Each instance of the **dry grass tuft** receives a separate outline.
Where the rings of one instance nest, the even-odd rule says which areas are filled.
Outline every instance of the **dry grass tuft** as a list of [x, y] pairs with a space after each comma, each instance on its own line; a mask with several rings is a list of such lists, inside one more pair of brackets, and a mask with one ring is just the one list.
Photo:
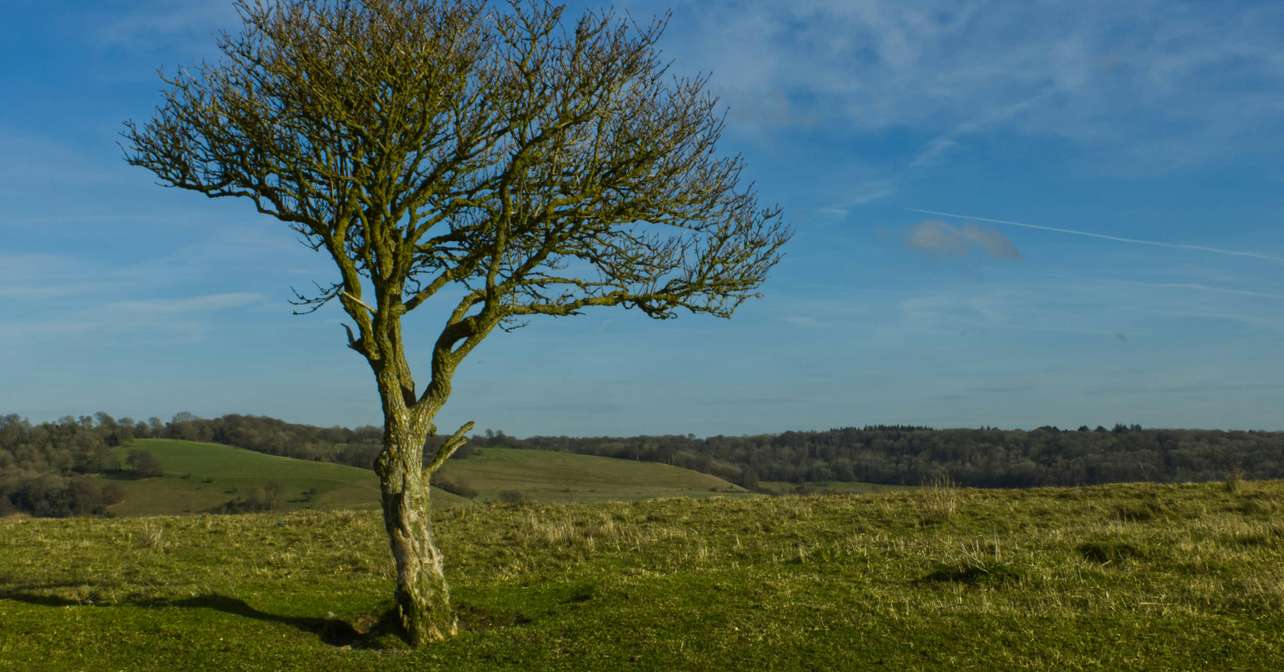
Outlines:
[[920, 517], [923, 522], [929, 524], [942, 524], [954, 518], [959, 509], [960, 500], [959, 491], [956, 485], [948, 475], [942, 475], [934, 478], [926, 484], [917, 500]]
[[145, 521], [138, 528], [137, 535], [134, 540], [139, 547], [156, 551], [163, 552], [166, 546], [165, 537], [165, 529], [159, 522], [151, 521]]
[[1237, 467], [1230, 470], [1223, 483], [1224, 490], [1228, 493], [1234, 495], [1240, 494], [1244, 488], [1244, 481], [1243, 472]]

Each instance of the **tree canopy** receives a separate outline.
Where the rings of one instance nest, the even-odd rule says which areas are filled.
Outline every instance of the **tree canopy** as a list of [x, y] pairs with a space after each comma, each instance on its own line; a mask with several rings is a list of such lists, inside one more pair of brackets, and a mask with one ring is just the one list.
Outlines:
[[126, 126], [130, 162], [153, 171], [167, 184], [217, 197], [246, 197], [262, 212], [283, 221], [335, 261], [339, 278], [300, 302], [310, 308], [338, 299], [356, 326], [347, 343], [378, 367], [392, 367], [411, 380], [400, 346], [399, 319], [454, 284], [452, 312], [433, 349], [432, 380], [416, 398], [406, 386], [407, 402], [445, 400], [454, 366], [494, 327], [538, 315], [571, 315], [591, 306], [624, 305], [658, 318], [672, 318], [679, 309], [725, 316], [756, 292], [789, 236], [776, 208], [759, 208], [752, 189], [741, 185], [742, 161], [714, 153], [724, 124], [702, 78], [673, 78], [654, 47], [665, 22], [639, 27], [606, 14], [588, 13], [569, 27], [561, 20], [565, 9], [546, 2], [514, 2], [502, 10], [474, 0], [334, 2], [305, 0], [262, 4], [238, 3], [247, 29], [219, 40], [225, 61], [168, 76], [164, 103], [149, 123]]

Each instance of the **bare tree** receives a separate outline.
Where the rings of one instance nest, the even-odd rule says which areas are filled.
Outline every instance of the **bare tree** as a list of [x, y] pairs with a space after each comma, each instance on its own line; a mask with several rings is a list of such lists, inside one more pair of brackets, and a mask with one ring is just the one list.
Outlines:
[[[287, 223], [313, 249], [332, 257], [339, 279], [298, 300], [304, 313], [336, 300], [348, 314], [347, 345], [367, 360], [376, 380], [385, 420], [383, 449], [374, 466], [381, 484], [384, 519], [397, 569], [396, 597], [405, 638], [416, 647], [457, 631], [429, 516], [429, 479], [465, 441], [473, 422], [460, 427], [430, 456], [423, 453], [459, 365], [494, 328], [513, 328], [536, 316], [570, 316], [594, 306], [624, 306], [664, 320], [683, 310], [726, 317], [757, 291], [790, 235], [776, 208], [760, 208], [751, 187], [741, 185], [742, 160], [714, 154], [724, 123], [704, 79], [671, 77], [655, 46], [667, 19], [641, 26], [608, 13], [590, 12], [571, 22], [548, 0], [514, 0], [497, 6], [482, 0], [238, 0], [242, 31], [219, 36], [220, 61], [162, 77], [164, 101], [144, 125], [126, 122], [126, 160], [154, 172], [162, 184], [218, 197], [246, 198], [262, 213]], [[403, 346], [402, 317], [434, 299], [446, 302], [449, 314], [433, 346], [426, 384], [417, 384]]]

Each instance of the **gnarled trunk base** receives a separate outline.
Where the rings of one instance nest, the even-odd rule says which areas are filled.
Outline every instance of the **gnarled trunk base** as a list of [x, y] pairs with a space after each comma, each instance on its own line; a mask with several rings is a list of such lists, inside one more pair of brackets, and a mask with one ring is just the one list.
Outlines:
[[386, 474], [383, 468], [378, 469], [381, 484], [384, 520], [397, 570], [396, 599], [401, 628], [408, 643], [416, 648], [457, 634], [457, 624], [450, 602], [449, 589], [444, 577], [442, 556], [433, 539], [429, 503], [429, 479], [418, 465], [397, 465]]

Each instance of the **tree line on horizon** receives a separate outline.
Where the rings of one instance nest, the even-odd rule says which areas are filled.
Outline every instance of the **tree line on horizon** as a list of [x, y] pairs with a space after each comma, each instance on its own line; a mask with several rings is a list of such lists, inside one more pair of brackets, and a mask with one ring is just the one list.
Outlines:
[[[512, 436], [491, 430], [476, 434], [456, 458], [487, 447], [539, 449], [669, 464], [714, 475], [754, 490], [764, 481], [810, 484], [835, 481], [917, 485], [945, 477], [962, 486], [1004, 488], [1089, 485], [1133, 481], [1177, 482], [1219, 480], [1234, 472], [1251, 479], [1284, 478], [1284, 432], [1158, 429], [1119, 424], [1069, 430], [1048, 426], [1032, 430], [976, 429], [936, 429], [918, 426], [882, 425], [749, 436], [666, 435], [623, 437]], [[33, 423], [16, 415], [0, 416], [0, 515], [21, 511], [40, 516], [100, 515], [122, 495], [110, 478], [158, 476], [155, 462], [135, 454], [122, 463], [111, 449], [138, 438], [163, 438], [217, 443], [274, 455], [370, 468], [383, 443], [380, 427], [319, 427], [260, 416], [234, 414], [208, 419], [181, 412], [170, 420], [117, 418], [101, 412], [92, 416], [66, 417], [54, 422]]]
[[1083, 426], [1072, 430], [1046, 426], [1032, 430], [976, 429], [938, 429], [916, 426], [880, 425], [750, 436], [547, 437], [517, 438], [500, 435], [473, 439], [475, 448], [495, 445], [561, 451], [671, 464], [715, 475], [752, 489], [767, 481], [807, 484], [830, 482], [864, 482], [897, 485], [920, 485], [944, 478], [965, 487], [1002, 488], [1092, 485], [1119, 482], [1188, 482], [1220, 480], [1233, 473], [1254, 479], [1284, 478], [1284, 432], [1177, 429], [1148, 429], [1119, 423], [1112, 428]]

